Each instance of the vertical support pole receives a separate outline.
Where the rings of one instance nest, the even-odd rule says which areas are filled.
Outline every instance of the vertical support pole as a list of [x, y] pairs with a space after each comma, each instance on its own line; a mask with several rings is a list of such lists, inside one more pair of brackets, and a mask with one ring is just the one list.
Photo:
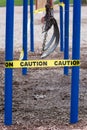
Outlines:
[[37, 1], [39, 0], [35, 0], [35, 5], [36, 5], [35, 9], [37, 10], [37, 3], [38, 5]]
[[[64, 28], [63, 21], [63, 8], [64, 7], [60, 6], [60, 51], [63, 51], [64, 49], [64, 43], [63, 45], [64, 39], [63, 40], [64, 37], [64, 33], [63, 26]], [[64, 1], [62, 0], [60, 0], [60, 3]]]
[[[80, 58], [80, 38], [81, 22], [81, 0], [74, 0], [73, 15], [73, 42], [72, 55], [72, 59], [76, 59], [79, 60]], [[71, 92], [71, 110], [70, 119], [70, 123], [76, 123], [78, 120], [78, 106], [79, 90], [79, 71], [80, 67], [73, 67], [72, 70], [72, 77]]]
[[[10, 61], [13, 60], [13, 29], [14, 21], [13, 23], [14, 19], [14, 0], [7, 0], [6, 3], [6, 42], [5, 55], [5, 59], [6, 61]], [[12, 82], [13, 74], [13, 70], [11, 69], [6, 68], [5, 71], [5, 110], [4, 121], [5, 125], [12, 125]]]
[[34, 21], [33, 8], [33, 0], [30, 0], [30, 51], [33, 52], [34, 52]]
[[[23, 44], [24, 56], [23, 60], [27, 60], [27, 33], [28, 19], [28, 0], [23, 0]], [[27, 68], [23, 68], [22, 70], [22, 74], [25, 75], [27, 74]]]
[[53, 5], [53, 0], [50, 0], [50, 3], [52, 7]]
[[[64, 43], [64, 59], [67, 59], [65, 60], [69, 59], [69, 0], [64, 0], [65, 2], [65, 31], [64, 36], [65, 34], [64, 38], [65, 36], [64, 40], [65, 38]], [[67, 75], [68, 75], [68, 67], [64, 67], [64, 74]]]

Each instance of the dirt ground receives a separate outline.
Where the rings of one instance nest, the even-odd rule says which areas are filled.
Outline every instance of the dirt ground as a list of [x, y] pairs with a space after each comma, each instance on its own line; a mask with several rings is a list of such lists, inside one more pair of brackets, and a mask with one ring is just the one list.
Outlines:
[[[69, 123], [70, 117], [70, 109], [71, 77], [71, 68], [69, 68], [69, 75], [67, 76], [66, 77], [63, 73], [63, 68], [37, 69], [28, 69], [27, 75], [23, 77], [21, 69], [14, 69], [13, 78], [13, 125], [11, 126], [7, 127], [3, 125], [4, 115], [4, 72], [5, 50], [4, 52], [5, 44], [5, 21], [4, 23], [5, 18], [5, 8], [0, 8], [1, 13], [3, 10], [4, 14], [4, 15], [1, 15], [0, 19], [1, 19], [0, 23], [2, 26], [1, 25], [0, 38], [0, 130], [87, 130], [87, 15], [86, 10], [87, 12], [87, 7], [82, 7], [82, 19], [81, 40], [81, 59], [80, 78], [80, 82], [79, 103], [79, 121], [78, 123], [73, 125]], [[16, 7], [15, 10], [16, 11], [15, 16], [15, 40], [14, 59], [19, 59], [20, 52], [21, 48], [21, 42], [22, 44], [21, 38], [22, 36], [20, 35], [22, 30], [18, 31], [20, 25], [20, 29], [21, 27], [21, 18], [23, 17], [19, 17], [22, 13], [22, 8], [20, 7]], [[42, 41], [41, 30], [40, 17], [44, 15], [43, 14], [39, 14], [35, 16], [35, 52], [33, 53], [29, 52], [29, 59], [40, 59], [41, 45]], [[56, 48], [55, 52], [50, 55], [47, 59], [63, 59], [63, 55], [64, 54], [59, 51], [59, 45], [58, 48]], [[72, 16], [71, 14], [70, 17], [70, 57], [71, 59], [72, 51], [72, 31], [71, 33], [72, 27]], [[55, 14], [56, 18], [58, 17], [57, 13], [59, 13], [59, 9], [58, 12], [56, 10]], [[72, 14], [72, 7], [70, 7], [70, 13]]]

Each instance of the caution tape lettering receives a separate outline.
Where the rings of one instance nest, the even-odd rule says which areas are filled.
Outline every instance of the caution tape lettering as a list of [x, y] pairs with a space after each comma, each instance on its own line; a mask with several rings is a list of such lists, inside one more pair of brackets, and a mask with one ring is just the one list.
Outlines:
[[80, 60], [21, 60], [23, 61], [17, 60], [19, 61], [6, 61], [5, 64], [5, 68], [40, 68], [55, 67], [62, 67], [67, 66], [71, 67], [76, 66], [80, 66]]

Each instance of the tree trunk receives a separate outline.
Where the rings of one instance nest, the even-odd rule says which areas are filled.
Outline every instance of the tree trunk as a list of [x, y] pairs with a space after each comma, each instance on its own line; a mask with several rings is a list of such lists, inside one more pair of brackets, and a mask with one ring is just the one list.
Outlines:
[[44, 8], [46, 3], [46, 0], [36, 0], [35, 4], [36, 2], [36, 9]]
[[82, 0], [82, 4], [87, 4], [87, 0]]

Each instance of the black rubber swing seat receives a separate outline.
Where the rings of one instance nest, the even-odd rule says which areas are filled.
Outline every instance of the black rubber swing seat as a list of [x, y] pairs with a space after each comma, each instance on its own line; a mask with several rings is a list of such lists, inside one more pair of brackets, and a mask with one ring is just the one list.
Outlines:
[[[51, 19], [46, 20], [46, 23], [45, 27], [44, 32], [46, 32], [53, 26], [54, 31], [52, 36], [49, 42], [45, 45], [43, 53], [41, 56], [41, 58], [44, 58], [51, 54], [56, 48], [58, 46], [60, 34], [59, 36], [59, 30], [58, 25], [56, 20], [53, 16], [51, 17], [49, 18]], [[51, 48], [50, 49], [51, 44], [52, 46]], [[53, 46], [52, 44], [54, 42]]]

